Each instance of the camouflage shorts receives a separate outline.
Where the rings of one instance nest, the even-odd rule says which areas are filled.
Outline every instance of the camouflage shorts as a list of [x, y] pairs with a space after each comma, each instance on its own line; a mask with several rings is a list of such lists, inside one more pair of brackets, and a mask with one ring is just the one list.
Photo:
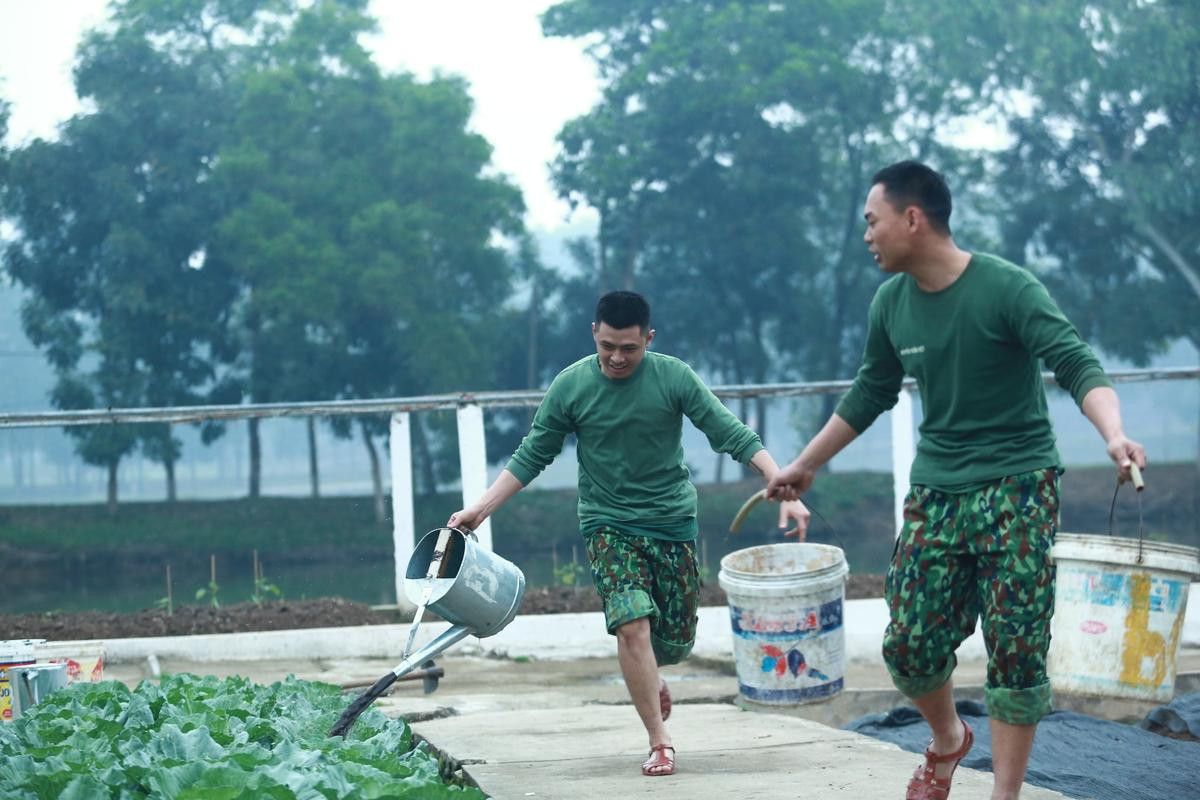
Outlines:
[[613, 634], [619, 626], [649, 616], [652, 644], [658, 663], [664, 665], [678, 663], [690, 653], [696, 636], [699, 593], [698, 567], [693, 542], [677, 542], [636, 535], [628, 535], [608, 527], [602, 527], [587, 535], [586, 544], [593, 580], [603, 602], [607, 629]]
[[887, 576], [886, 593], [891, 619], [884, 638], [883, 655], [897, 687], [909, 697], [917, 697], [944, 686], [956, 664], [954, 651], [974, 630], [976, 618], [981, 618], [988, 659], [985, 699], [990, 716], [1012, 724], [1034, 724], [1051, 709], [1051, 694], [1046, 672], [1046, 657], [1049, 646], [1055, 571], [1049, 555], [1058, 523], [1058, 470], [1049, 468], [1005, 478], [975, 491], [954, 495], [914, 485], [905, 500], [903, 525]]

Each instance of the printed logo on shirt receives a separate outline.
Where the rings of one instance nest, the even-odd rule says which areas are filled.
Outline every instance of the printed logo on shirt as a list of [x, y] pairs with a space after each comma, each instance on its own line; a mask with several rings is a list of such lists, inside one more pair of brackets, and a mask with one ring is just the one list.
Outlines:
[[921, 354], [925, 352], [925, 346], [921, 345], [922, 346], [917, 346], [904, 348], [899, 351], [899, 355], [902, 356]]

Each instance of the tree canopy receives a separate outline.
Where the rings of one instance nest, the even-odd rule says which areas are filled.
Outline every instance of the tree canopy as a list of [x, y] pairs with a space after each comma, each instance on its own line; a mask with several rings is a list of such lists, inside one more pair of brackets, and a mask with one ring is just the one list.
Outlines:
[[[110, 23], [89, 34], [79, 51], [75, 88], [91, 107], [68, 120], [54, 141], [37, 140], [8, 155], [4, 212], [16, 225], [17, 238], [3, 253], [7, 273], [32, 293], [23, 313], [27, 333], [48, 355], [60, 379], [51, 399], [61, 408], [164, 406], [190, 403], [337, 399], [419, 394], [494, 383], [494, 348], [488, 344], [513, 289], [513, 259], [496, 238], [523, 235], [521, 193], [502, 178], [488, 175], [491, 145], [467, 129], [473, 105], [463, 81], [449, 76], [422, 82], [407, 74], [383, 75], [359, 40], [375, 28], [363, 0], [182, 0], [172, 3], [127, 0], [112, 4]], [[145, 453], [171, 467], [180, 452], [166, 425], [134, 429], [75, 429], [84, 458], [111, 469], [141, 441]], [[257, 435], [253, 435], [251, 494], [257, 493]], [[362, 431], [374, 458], [370, 434], [383, 428], [380, 420]]]
[[[867, 301], [881, 278], [861, 244], [861, 207], [873, 171], [905, 156], [925, 160], [947, 174], [956, 198], [955, 236], [969, 249], [995, 249], [1041, 273], [1085, 332], [1110, 350], [1140, 360], [1175, 336], [1195, 336], [1199, 283], [1196, 193], [1186, 165], [1196, 164], [1199, 33], [1196, 5], [1190, 3], [1064, 0], [999, 4], [981, 0], [952, 4], [920, 0], [697, 2], [570, 0], [551, 7], [542, 18], [546, 34], [586, 39], [606, 85], [595, 109], [563, 127], [555, 175], [562, 196], [598, 209], [601, 221], [597, 245], [587, 252], [585, 282], [599, 290], [633, 285], [651, 295], [674, 327], [661, 333], [663, 345], [729, 381], [842, 378], [851, 374], [860, 352]], [[994, 125], [1012, 138], [1006, 147], [983, 147], [953, 132], [969, 123]]]

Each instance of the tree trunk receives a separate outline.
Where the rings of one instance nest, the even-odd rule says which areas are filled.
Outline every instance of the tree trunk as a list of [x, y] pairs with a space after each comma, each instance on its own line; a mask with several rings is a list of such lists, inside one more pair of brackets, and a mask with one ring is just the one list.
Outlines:
[[375, 519], [376, 523], [381, 525], [386, 522], [386, 508], [381, 475], [379, 455], [366, 425], [362, 424], [360, 428], [363, 440], [369, 455], [373, 490]]
[[14, 486], [19, 489], [24, 487], [25, 483], [23, 456], [21, 450], [18, 446], [12, 446], [9, 452], [13, 473]]
[[249, 497], [255, 499], [260, 497], [261, 491], [261, 446], [259, 432], [259, 418], [249, 418], [248, 423], [249, 445]]
[[[526, 373], [526, 388], [531, 389], [536, 388], [538, 367], [538, 330], [540, 310], [539, 305], [540, 300], [537, 279], [533, 278], [531, 289], [528, 326], [528, 339]], [[531, 427], [536, 410], [533, 406], [526, 411], [526, 427]]]
[[318, 453], [315, 426], [315, 417], [309, 416], [306, 420], [309, 454], [310, 493], [312, 498], [319, 498], [320, 494], [319, 484]]
[[[750, 410], [750, 398], [743, 397], [738, 400], [740, 409], [738, 415], [744, 424], [748, 422]], [[748, 466], [743, 466], [741, 472], [742, 479], [745, 479], [754, 474]], [[743, 382], [739, 379], [738, 383], [740, 386]]]
[[763, 442], [765, 448], [768, 436], [767, 413], [767, 399], [763, 397], [755, 397], [756, 411], [758, 421], [757, 428], [757, 432]]
[[107, 495], [107, 510], [108, 516], [112, 517], [116, 515], [118, 502], [117, 493], [118, 462], [113, 461], [108, 466]]
[[411, 416], [413, 438], [416, 447], [419, 464], [417, 466], [422, 479], [421, 494], [425, 496], [431, 496], [436, 493], [437, 489], [433, 458], [427, 435], [419, 418], [415, 415]]
[[177, 499], [177, 487], [176, 480], [175, 459], [169, 457], [165, 459], [163, 464], [166, 475], [167, 485], [167, 503], [175, 503]]
[[633, 227], [627, 243], [628, 250], [624, 260], [621, 282], [621, 288], [627, 291], [635, 291], [636, 275], [637, 259], [640, 251], [641, 241], [641, 230], [640, 211], [635, 205]]

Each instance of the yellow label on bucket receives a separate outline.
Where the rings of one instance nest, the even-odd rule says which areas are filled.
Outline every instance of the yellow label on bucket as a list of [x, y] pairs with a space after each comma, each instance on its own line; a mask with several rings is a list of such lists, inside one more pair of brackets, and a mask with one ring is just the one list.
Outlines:
[[33, 660], [17, 662], [8, 662], [0, 665], [0, 721], [8, 722], [12, 720], [12, 697], [9, 674], [11, 668], [31, 665]]
[[1177, 615], [1168, 642], [1161, 633], [1149, 630], [1151, 603], [1151, 577], [1149, 573], [1135, 573], [1129, 577], [1129, 593], [1130, 609], [1125, 619], [1120, 682], [1136, 686], [1156, 687], [1163, 683], [1168, 669], [1168, 658], [1175, 654], [1182, 626], [1183, 614]]

